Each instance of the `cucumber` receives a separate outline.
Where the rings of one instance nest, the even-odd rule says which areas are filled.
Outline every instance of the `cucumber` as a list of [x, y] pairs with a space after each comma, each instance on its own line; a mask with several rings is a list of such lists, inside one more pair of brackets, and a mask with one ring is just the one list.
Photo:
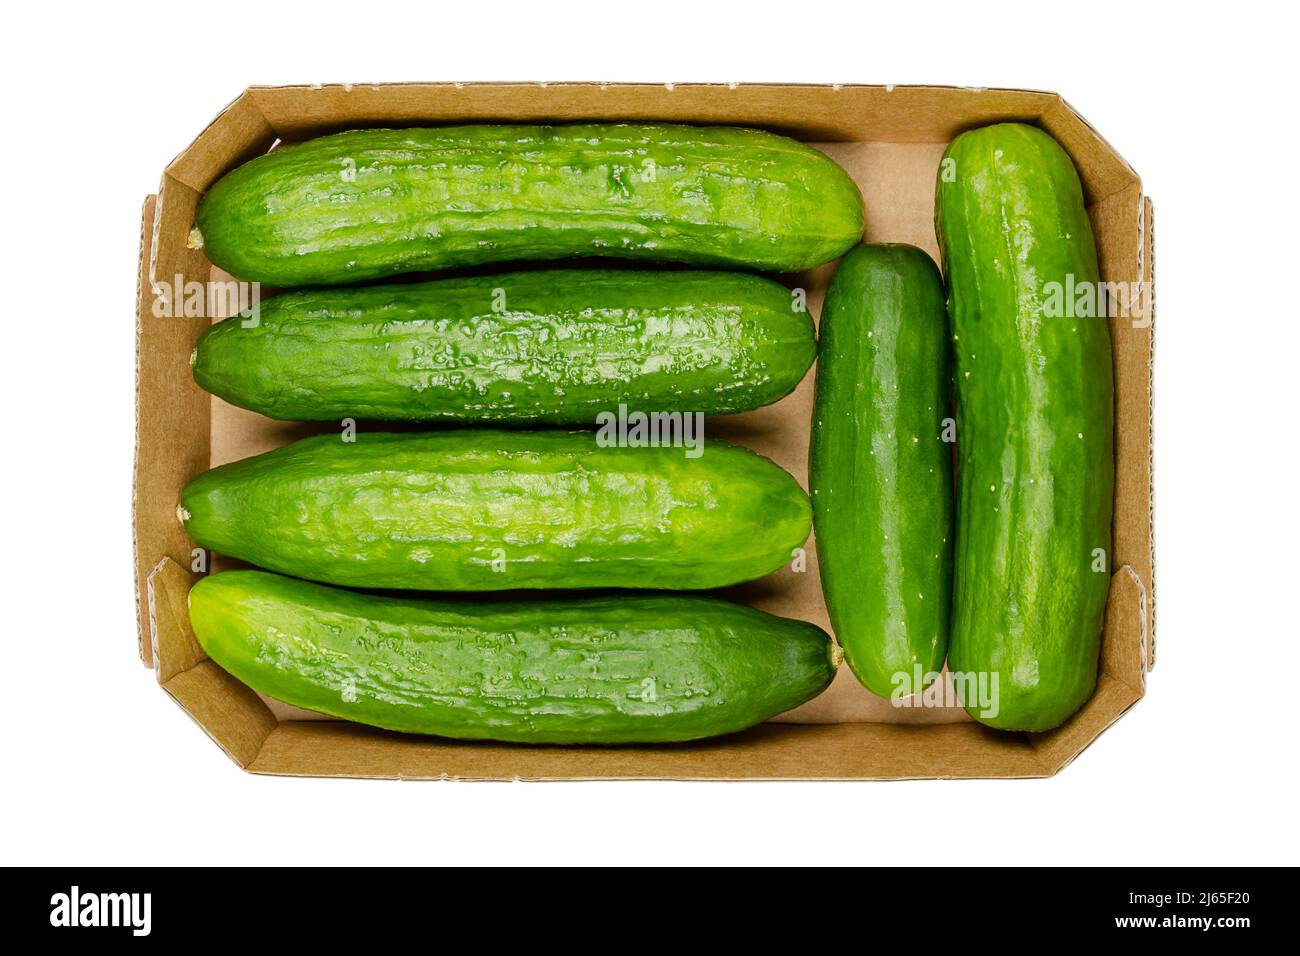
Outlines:
[[628, 595], [532, 601], [418, 600], [360, 594], [257, 571], [226, 571], [200, 580], [189, 593], [189, 614], [197, 640], [216, 663], [243, 682], [272, 698], [322, 713], [391, 730], [458, 738], [530, 743], [610, 744], [686, 741], [739, 731], [807, 701], [825, 689], [837, 669], [833, 644], [821, 628], [708, 597]]
[[855, 676], [873, 693], [888, 698], [906, 697], [923, 689], [943, 666], [948, 640], [952, 579], [952, 445], [944, 441], [944, 419], [949, 413], [948, 328], [942, 279], [930, 256], [913, 246], [861, 245], [844, 257], [829, 287], [821, 319], [819, 357], [810, 454], [810, 483], [822, 588], [836, 637]]
[[1002, 124], [963, 133], [949, 145], [937, 189], [936, 215], [950, 295], [958, 404], [958, 518], [953, 627], [949, 655], [950, 670], [997, 679], [997, 707], [984, 709], [966, 700], [967, 711], [988, 726], [1038, 732], [1059, 725], [1088, 699], [1096, 682], [1101, 627], [1108, 588], [1113, 485], [1113, 371], [1105, 317], [1052, 315], [1053, 282], [1081, 289], [1100, 281], [1097, 253], [1077, 174], [1066, 152], [1045, 132], [1022, 124]]
[[861, 194], [846, 172], [819, 151], [787, 138], [756, 130], [672, 125], [589, 124], [556, 127], [481, 125], [441, 128], [351, 131], [318, 138], [260, 156], [220, 178], [203, 196], [196, 215], [197, 237], [212, 262], [240, 278], [281, 286], [344, 284], [398, 274], [518, 260], [549, 260], [579, 256], [606, 256], [795, 272], [835, 259], [861, 238], [864, 212]]
[[763, 456], [719, 441], [705, 443], [698, 458], [682, 447], [602, 447], [594, 432], [460, 430], [420, 434], [358, 433], [352, 443], [335, 434], [317, 436], [204, 473], [184, 488], [179, 513], [190, 535], [202, 546], [279, 572], [329, 583], [362, 587], [443, 590], [621, 587], [707, 589], [757, 578], [782, 566], [810, 534], [811, 510], [807, 496], [791, 476]]
[[753, 409], [787, 395], [804, 376], [815, 355], [814, 327], [808, 313], [795, 311], [787, 288], [757, 275], [699, 271], [552, 270], [359, 288], [285, 293], [262, 304], [256, 326], [236, 316], [204, 332], [192, 359], [197, 384], [236, 405], [284, 420], [336, 420], [348, 416], [385, 420], [574, 424], [592, 422], [598, 412], [626, 404], [646, 410], [723, 414]]

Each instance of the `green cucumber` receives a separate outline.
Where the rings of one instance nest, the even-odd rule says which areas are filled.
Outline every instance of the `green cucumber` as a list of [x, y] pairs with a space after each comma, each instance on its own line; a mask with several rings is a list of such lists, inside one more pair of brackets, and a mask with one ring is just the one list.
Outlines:
[[834, 647], [821, 628], [711, 598], [687, 596], [627, 596], [529, 601], [482, 602], [417, 600], [359, 594], [257, 571], [229, 571], [203, 579], [190, 592], [189, 612], [197, 639], [209, 656], [234, 676], [270, 697], [323, 713], [388, 729], [460, 738], [535, 743], [638, 743], [692, 740], [744, 729], [813, 698], [829, 684], [836, 667]]
[[343, 132], [274, 151], [238, 167], [211, 186], [198, 205], [195, 237], [213, 263], [241, 278], [279, 286], [343, 284], [392, 275], [509, 261], [604, 256], [795, 272], [835, 259], [861, 238], [864, 214], [861, 194], [849, 176], [823, 153], [793, 140], [757, 130], [673, 125], [588, 124], [556, 127], [491, 125]]
[[1100, 634], [1108, 587], [1113, 484], [1113, 390], [1110, 340], [1105, 317], [1052, 314], [1053, 287], [1098, 288], [1097, 252], [1077, 173], [1065, 151], [1045, 132], [1022, 124], [1002, 124], [962, 133], [947, 149], [937, 188], [936, 216], [950, 294], [958, 405], [958, 517], [953, 626], [949, 654], [949, 669], [996, 683], [997, 707], [983, 708], [966, 699], [967, 711], [988, 726], [1038, 732], [1059, 725], [1089, 698], [1097, 677]]
[[646, 410], [723, 414], [753, 409], [783, 397], [796, 386], [814, 360], [815, 342], [811, 317], [794, 309], [787, 288], [757, 275], [697, 271], [551, 270], [429, 282], [285, 293], [261, 304], [256, 324], [235, 316], [203, 333], [193, 357], [194, 377], [203, 388], [234, 404], [284, 420], [335, 420], [349, 416], [382, 420], [575, 424], [593, 422], [598, 412], [626, 404]]
[[924, 689], [943, 666], [948, 640], [952, 578], [952, 445], [944, 441], [944, 419], [949, 413], [948, 333], [943, 284], [938, 269], [926, 253], [909, 245], [861, 245], [843, 258], [830, 285], [821, 317], [817, 383], [810, 455], [810, 481], [821, 582], [833, 628], [853, 673], [871, 691], [885, 698], [905, 697]]
[[710, 589], [760, 577], [782, 566], [809, 535], [812, 511], [806, 495], [789, 473], [755, 453], [715, 440], [693, 448], [606, 446], [594, 432], [461, 430], [410, 434], [357, 433], [351, 443], [338, 434], [315, 436], [259, 456], [213, 469], [190, 482], [182, 492], [180, 517], [197, 544], [275, 571], [329, 583], [362, 587], [441, 590], [620, 587]]
[[806, 702], [828, 686], [836, 670], [835, 647], [821, 628], [708, 597], [627, 595], [531, 601], [418, 600], [360, 594], [258, 571], [227, 571], [200, 580], [189, 593], [189, 615], [199, 644], [218, 665], [251, 687], [275, 699], [330, 715], [391, 730], [451, 737], [527, 743], [612, 744], [686, 741], [739, 731]]

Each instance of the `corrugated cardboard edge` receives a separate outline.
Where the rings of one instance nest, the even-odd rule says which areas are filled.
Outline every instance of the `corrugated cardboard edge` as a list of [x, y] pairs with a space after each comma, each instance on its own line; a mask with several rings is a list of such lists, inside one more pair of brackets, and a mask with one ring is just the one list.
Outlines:
[[[157, 283], [150, 270], [155, 261], [158, 223], [162, 210], [157, 196], [147, 196], [142, 211], [140, 269], [137, 292], [135, 371], [135, 442], [133, 466], [132, 523], [137, 614], [140, 630], [138, 653], [147, 666], [154, 664], [153, 645], [149, 631], [147, 581], [151, 568], [165, 555], [179, 561], [193, 547], [174, 517], [174, 478], [182, 474], [193, 475], [202, 470], [207, 458], [207, 401], [196, 393], [189, 393], [184, 402], [150, 400], [160, 390], [175, 393], [174, 383], [188, 376], [189, 333], [196, 335], [206, 320], [154, 317]], [[188, 432], [197, 437], [187, 453], [176, 448], [178, 435]], [[186, 342], [182, 342], [160, 323], [184, 323]]]
[[149, 637], [153, 632], [145, 612], [147, 606], [142, 600], [144, 593], [144, 583], [140, 578], [139, 554], [140, 550], [137, 509], [137, 493], [141, 464], [140, 420], [141, 358], [146, 307], [146, 290], [155, 242], [153, 231], [157, 196], [152, 194], [145, 197], [142, 208], [136, 305], [134, 388], [134, 401], [136, 416], [136, 432], [133, 450], [133, 477], [131, 507], [133, 578], [135, 587], [136, 616], [139, 623], [137, 640], [139, 656], [146, 666], [153, 666], [154, 655]]
[[1148, 397], [1149, 426], [1148, 431], [1150, 437], [1149, 448], [1151, 550], [1151, 577], [1147, 584], [1150, 604], [1149, 619], [1149, 641], [1146, 649], [1148, 670], [1153, 669], [1156, 661], [1156, 602], [1155, 597], [1156, 579], [1155, 568], [1156, 562], [1154, 510], [1155, 506], [1154, 481], [1154, 411], [1154, 380], [1156, 333], [1156, 301], [1157, 287], [1155, 273], [1155, 219], [1153, 203], [1149, 197], [1145, 197], [1143, 207], [1143, 233], [1142, 246], [1144, 253], [1142, 273], [1146, 284], [1146, 306], [1150, 332], [1148, 360], [1151, 378]]
[[[437, 744], [343, 724], [289, 721], [279, 723], [256, 695], [200, 655], [174, 591], [188, 592], [189, 574], [167, 559], [157, 564], [138, 587], [147, 596], [141, 611], [141, 657], [158, 667], [161, 685], [238, 764], [252, 772], [288, 776], [343, 776], [400, 779], [885, 779], [1049, 776], [1059, 771], [1143, 695], [1146, 671], [1154, 661], [1154, 603], [1144, 578], [1151, 578], [1154, 548], [1144, 576], [1130, 567], [1121, 567], [1111, 581], [1126, 580], [1139, 591], [1135, 639], [1117, 643], [1139, 651], [1136, 682], [1127, 675], [1133, 661], [1105, 662], [1097, 693], [1067, 725], [1046, 735], [1021, 735], [1025, 748], [1009, 747], [1015, 735], [999, 736], [996, 773], [970, 773], [965, 748], [979, 750], [981, 727], [966, 723], [921, 729], [892, 725], [765, 726], [720, 742], [728, 757], [720, 762], [711, 745], [665, 749], [674, 756], [670, 772], [646, 772], [638, 766], [659, 750], [587, 748], [509, 748]], [[142, 220], [141, 283], [137, 297], [140, 335], [146, 312], [145, 284], [158, 276], [159, 251], [162, 235], [161, 195], [171, 184], [183, 195], [180, 206], [194, 205], [206, 184], [191, 174], [195, 141], [168, 167], [159, 196], [146, 199]], [[926, 740], [927, 764], [919, 773], [881, 760], [863, 760], [838, 745], [836, 767], [813, 766], [784, 752], [780, 737], [814, 745], [794, 752], [821, 750], [812, 739], [846, 734], [856, 748], [868, 737], [877, 741], [875, 757], [895, 747], [902, 754]], [[1043, 125], [1078, 122], [1106, 151], [1112, 174], [1116, 163], [1136, 179], [1123, 159], [1060, 96], [1029, 91], [996, 91], [1058, 104], [1040, 115]], [[252, 87], [234, 101], [207, 127], [260, 125], [263, 136], [276, 126], [253, 105], [255, 96], [278, 88]], [[1154, 310], [1151, 207], [1136, 183], [1140, 276], [1145, 275], [1152, 288], [1149, 309]], [[313, 759], [304, 771], [300, 747], [314, 748], [324, 736], [346, 738], [333, 752], [348, 759], [332, 767]], [[488, 754], [528, 768], [527, 773], [475, 773]], [[200, 251], [182, 255], [167, 265], [196, 277], [207, 267]], [[732, 756], [749, 752], [748, 741], [763, 744], [763, 772], [755, 772], [750, 763], [730, 767]], [[494, 86], [506, 89], [550, 84], [418, 84], [422, 90]], [[654, 89], [657, 84], [560, 84], [621, 90]], [[186, 225], [193, 209], [174, 208], [169, 219]], [[825, 89], [829, 87], [769, 85], [767, 91]], [[140, 448], [137, 444], [137, 493], [132, 512], [138, 521]], [[1153, 335], [1147, 358], [1148, 430], [1150, 420], [1150, 363]], [[903, 87], [914, 92], [955, 90], [951, 87]], [[137, 348], [137, 414], [141, 371], [141, 347]], [[682, 88], [720, 90], [720, 85], [688, 84]], [[886, 88], [852, 85], [828, 89], [862, 90]], [[712, 769], [701, 773], [700, 759]], [[1100, 199], [1113, 198], [1103, 187]], [[1123, 675], [1111, 673], [1112, 662]]]

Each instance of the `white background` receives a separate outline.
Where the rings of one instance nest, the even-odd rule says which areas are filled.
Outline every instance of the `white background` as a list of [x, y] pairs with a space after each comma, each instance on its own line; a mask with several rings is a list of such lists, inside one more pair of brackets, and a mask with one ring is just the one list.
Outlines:
[[[1296, 862], [1297, 622], [1295, 410], [1297, 240], [1294, 30], [1250, 3], [1187, 5], [1088, 2], [1051, 13], [1045, 3], [842, 3], [821, 10], [815, 2], [482, 3], [231, 3], [183, 4], [18, 5], [8, 8], [0, 220], [8, 302], [0, 347], [4, 362], [3, 682], [4, 786], [0, 793], [0, 856], [6, 862], [61, 864], [459, 862], [998, 864]], [[1136, 167], [1156, 204], [1159, 272], [1156, 439], [1159, 660], [1146, 698], [1060, 776], [1044, 781], [853, 784], [425, 784], [257, 778], [240, 772], [155, 685], [136, 658], [129, 511], [133, 416], [133, 315], [140, 203], [168, 161], [246, 84], [423, 79], [873, 82], [1013, 86], [1061, 91]]]

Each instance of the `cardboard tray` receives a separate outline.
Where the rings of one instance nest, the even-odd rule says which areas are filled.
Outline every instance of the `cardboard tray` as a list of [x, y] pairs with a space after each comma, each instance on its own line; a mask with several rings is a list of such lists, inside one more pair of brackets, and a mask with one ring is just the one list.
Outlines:
[[[137, 439], [133, 520], [141, 655], [167, 693], [245, 770], [266, 774], [358, 777], [534, 779], [611, 778], [732, 779], [1034, 777], [1055, 774], [1141, 697], [1154, 656], [1154, 560], [1151, 513], [1151, 372], [1154, 308], [1152, 213], [1136, 173], [1062, 98], [1043, 92], [932, 87], [519, 83], [249, 87], [165, 169], [159, 192], [144, 201], [137, 328]], [[913, 243], [939, 259], [932, 218], [935, 177], [942, 151], [954, 134], [971, 127], [1010, 119], [1038, 124], [1062, 143], [1081, 174], [1105, 282], [1136, 291], [1125, 314], [1111, 320], [1116, 386], [1116, 474], [1111, 581], [1098, 686], [1090, 701], [1062, 727], [1044, 734], [998, 733], [975, 724], [957, 707], [897, 708], [863, 690], [845, 667], [826, 693], [798, 710], [742, 734], [696, 744], [649, 747], [525, 747], [408, 736], [318, 717], [262, 697], [206, 659], [189, 629], [185, 595], [206, 561], [175, 516], [180, 490], [189, 479], [210, 467], [278, 446], [319, 428], [271, 421], [208, 396], [192, 381], [187, 360], [197, 338], [215, 316], [159, 317], [156, 306], [163, 289], [230, 279], [187, 243], [198, 199], [227, 170], [281, 143], [351, 128], [489, 121], [562, 122], [582, 120], [648, 120], [761, 127], [812, 143], [843, 165], [862, 188], [867, 205], [866, 240]], [[707, 432], [763, 452], [805, 483], [813, 374], [809, 374], [793, 395], [760, 411], [707, 421]], [[726, 597], [829, 628], [811, 541], [804, 572], [786, 568], [762, 581], [724, 591]], [[827, 266], [784, 280], [805, 289], [815, 317], [833, 268]]]

